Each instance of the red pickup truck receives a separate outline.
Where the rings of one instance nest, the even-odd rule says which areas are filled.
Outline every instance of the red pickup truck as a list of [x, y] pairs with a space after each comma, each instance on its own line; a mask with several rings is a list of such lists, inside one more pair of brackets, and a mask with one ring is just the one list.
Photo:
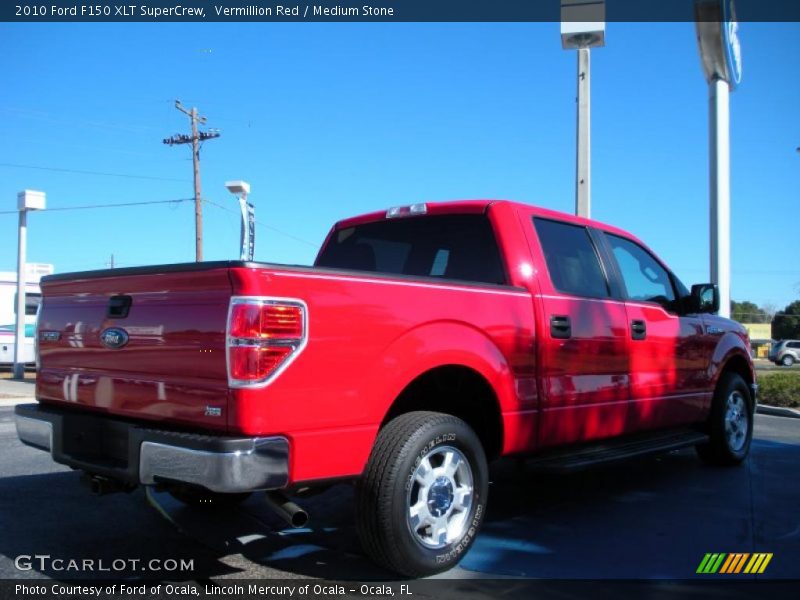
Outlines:
[[297, 526], [306, 515], [285, 497], [346, 479], [357, 483], [356, 522], [365, 551], [378, 563], [411, 577], [451, 568], [471, 546], [487, 511], [487, 461], [506, 455], [527, 455], [542, 468], [571, 469], [649, 452], [695, 445], [701, 458], [715, 464], [738, 464], [746, 458], [751, 440], [757, 388], [745, 328], [715, 315], [719, 302], [715, 286], [701, 283], [689, 291], [643, 243], [624, 231], [597, 222], [509, 201], [463, 201], [410, 205], [344, 220], [333, 226], [312, 268], [241, 262], [210, 262], [53, 275], [42, 279], [43, 299], [38, 320], [37, 404], [17, 406], [16, 425], [21, 441], [50, 452], [54, 460], [85, 472], [97, 491], [159, 486], [188, 503], [231, 503], [259, 489]]

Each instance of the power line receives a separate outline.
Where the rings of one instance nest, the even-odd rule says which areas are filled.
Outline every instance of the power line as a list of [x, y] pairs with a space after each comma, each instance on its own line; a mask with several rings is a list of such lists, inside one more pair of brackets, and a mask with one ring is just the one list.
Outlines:
[[[279, 229], [256, 220], [255, 223], [260, 226], [301, 243], [312, 247], [317, 248], [318, 244], [313, 243]], [[240, 213], [223, 205], [207, 199], [203, 198], [203, 202], [212, 205], [225, 211], [236, 215], [240, 215]]]
[[186, 182], [182, 179], [161, 177], [118, 173], [100, 172], [53, 167], [46, 167], [42, 166], [0, 162], [0, 166], [4, 167], [19, 168], [71, 173], [78, 174], [117, 177], [135, 179], [141, 179], [161, 181], [165, 181]]
[[[43, 213], [57, 211], [62, 211], [79, 210], [101, 208], [110, 208], [136, 206], [159, 204], [176, 204], [194, 200], [194, 198], [183, 198], [177, 199], [150, 201], [129, 202], [123, 203], [99, 204], [49, 208], [37, 212]], [[0, 214], [17, 214], [18, 210], [0, 211]]]
[[192, 152], [194, 177], [195, 211], [196, 255], [196, 262], [203, 261], [203, 240], [202, 217], [201, 190], [200, 167], [200, 152], [201, 142], [220, 137], [220, 133], [216, 129], [203, 132], [198, 131], [198, 123], [206, 124], [207, 120], [205, 116], [200, 116], [196, 107], [187, 110], [176, 98], [175, 107], [190, 118], [191, 128], [191, 135], [183, 134], [177, 134], [163, 140], [164, 144], [169, 145], [192, 144]]

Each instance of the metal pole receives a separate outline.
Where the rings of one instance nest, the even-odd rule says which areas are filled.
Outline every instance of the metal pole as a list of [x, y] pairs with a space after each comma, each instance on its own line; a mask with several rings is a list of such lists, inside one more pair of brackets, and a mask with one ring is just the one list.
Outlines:
[[247, 233], [248, 224], [247, 213], [246, 192], [239, 195], [240, 210], [242, 218], [240, 240], [240, 260], [244, 261], [248, 259], [247, 244]]
[[198, 115], [196, 108], [192, 108], [191, 112], [192, 136], [192, 145], [194, 176], [195, 210], [196, 242], [196, 261], [200, 263], [203, 259], [203, 234], [200, 175], [199, 164], [199, 153], [200, 149], [197, 125]]
[[578, 51], [577, 86], [577, 146], [575, 215], [590, 218], [591, 204], [590, 173], [590, 49], [581, 47]]
[[27, 226], [27, 209], [19, 209], [18, 246], [17, 285], [16, 312], [15, 341], [13, 375], [14, 379], [24, 379], [25, 372], [24, 365], [25, 335], [25, 297], [26, 275], [25, 267], [26, 261]]
[[709, 83], [710, 162], [710, 271], [711, 281], [718, 285], [720, 298], [720, 316], [730, 318], [730, 273], [731, 269], [730, 258], [730, 146], [729, 123], [729, 85], [725, 80], [715, 79]]

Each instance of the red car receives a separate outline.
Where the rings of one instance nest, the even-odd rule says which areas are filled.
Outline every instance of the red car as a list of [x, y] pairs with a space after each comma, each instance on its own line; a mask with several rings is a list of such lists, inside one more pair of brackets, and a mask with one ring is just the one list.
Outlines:
[[649, 452], [695, 445], [701, 458], [717, 464], [738, 464], [746, 458], [752, 437], [756, 387], [746, 331], [739, 324], [714, 315], [719, 303], [714, 285], [702, 284], [688, 290], [642, 242], [622, 230], [593, 221], [513, 202], [484, 200], [411, 205], [340, 221], [332, 228], [312, 268], [240, 262], [211, 262], [54, 275], [42, 279], [43, 300], [38, 325], [39, 363], [35, 404], [16, 407], [19, 439], [50, 452], [54, 460], [86, 472], [99, 492], [157, 485], [185, 502], [230, 503], [262, 489], [295, 526], [304, 522], [305, 513], [283, 495], [348, 479], [357, 484], [356, 522], [365, 549], [376, 562], [405, 575], [424, 576], [453, 566], [473, 543], [487, 510], [487, 461], [506, 455], [528, 455], [543, 467], [571, 469]]

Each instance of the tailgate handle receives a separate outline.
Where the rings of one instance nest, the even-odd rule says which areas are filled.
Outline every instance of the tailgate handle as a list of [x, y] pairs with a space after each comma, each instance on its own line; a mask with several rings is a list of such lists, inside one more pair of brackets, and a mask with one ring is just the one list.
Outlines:
[[112, 296], [109, 300], [107, 311], [107, 318], [115, 318], [119, 319], [127, 317], [132, 303], [132, 297], [125, 295], [120, 295], [116, 296]]

